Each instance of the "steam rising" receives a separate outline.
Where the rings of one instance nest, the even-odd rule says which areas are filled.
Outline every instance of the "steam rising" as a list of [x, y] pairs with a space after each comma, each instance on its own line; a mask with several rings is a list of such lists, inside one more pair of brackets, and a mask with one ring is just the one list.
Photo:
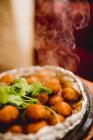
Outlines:
[[72, 71], [74, 71], [77, 69], [77, 65], [79, 61], [79, 59], [77, 55], [75, 54], [74, 50], [76, 45], [75, 44], [75, 39], [73, 33], [74, 28], [78, 30], [83, 28], [86, 26], [87, 26], [89, 19], [89, 6], [87, 2], [84, 2], [79, 0], [75, 2], [70, 1], [66, 0], [37, 0], [36, 5], [36, 41], [35, 48], [37, 52], [38, 56], [38, 63], [41, 65], [55, 65], [63, 67]]

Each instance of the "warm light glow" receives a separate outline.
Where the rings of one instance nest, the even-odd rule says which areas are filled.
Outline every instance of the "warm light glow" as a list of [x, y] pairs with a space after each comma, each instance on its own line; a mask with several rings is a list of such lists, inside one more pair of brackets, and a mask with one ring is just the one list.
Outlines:
[[[17, 35], [18, 45], [19, 43], [19, 48], [23, 50], [22, 51], [26, 54], [24, 55], [29, 55], [30, 52], [31, 53], [31, 49], [33, 46], [33, 38], [34, 22], [34, 16], [33, 18], [34, 12], [34, 0], [11, 0], [12, 6], [13, 14], [15, 25]], [[30, 57], [31, 56], [33, 55], [30, 55]], [[32, 57], [31, 60], [32, 62]]]

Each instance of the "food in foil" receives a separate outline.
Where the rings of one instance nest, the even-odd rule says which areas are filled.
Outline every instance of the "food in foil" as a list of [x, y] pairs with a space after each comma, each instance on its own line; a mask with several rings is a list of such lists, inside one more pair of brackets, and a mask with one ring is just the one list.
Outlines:
[[[1, 74], [0, 81], [0, 133], [3, 134], [9, 134], [7, 133], [28, 135], [30, 134], [34, 135], [36, 139], [36, 134], [48, 127], [52, 128], [58, 125], [64, 125], [65, 122], [69, 122], [68, 119], [71, 119], [71, 116], [76, 115], [80, 112], [84, 115], [85, 110], [83, 108], [83, 112], [82, 113], [82, 109], [84, 98], [82, 92], [74, 76], [69, 75], [68, 71], [65, 70], [61, 71], [61, 68], [58, 68], [49, 66], [49, 67], [37, 67], [32, 68], [32, 70], [28, 68], [27, 70], [24, 69], [19, 72], [16, 69], [15, 72], [10, 71], [5, 73]], [[71, 121], [74, 123], [73, 118]], [[63, 72], [66, 71], [66, 73]], [[78, 118], [81, 119], [83, 118]]]

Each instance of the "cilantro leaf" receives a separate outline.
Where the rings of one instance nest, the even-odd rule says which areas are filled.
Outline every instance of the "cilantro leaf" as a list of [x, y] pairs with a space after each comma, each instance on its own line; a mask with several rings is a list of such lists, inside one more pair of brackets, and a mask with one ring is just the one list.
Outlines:
[[30, 85], [28, 85], [26, 80], [24, 79], [26, 78], [18, 78], [20, 79], [16, 79], [14, 83], [11, 85], [0, 85], [0, 104], [11, 104], [16, 106], [21, 109], [22, 109], [26, 108], [29, 104], [34, 103], [39, 103], [38, 99], [32, 98], [27, 95], [31, 94], [35, 96], [37, 96], [43, 92], [46, 94], [51, 94], [51, 89], [45, 87], [40, 83], [34, 83]]

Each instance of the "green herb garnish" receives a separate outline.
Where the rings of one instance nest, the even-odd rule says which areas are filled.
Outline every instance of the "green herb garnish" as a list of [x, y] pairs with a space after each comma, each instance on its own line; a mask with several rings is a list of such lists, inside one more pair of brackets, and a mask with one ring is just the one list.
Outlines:
[[34, 103], [39, 103], [38, 99], [33, 98], [29, 97], [29, 93], [31, 96], [31, 94], [35, 96], [39, 95], [40, 94], [42, 93], [40, 92], [44, 92], [46, 94], [51, 94], [51, 89], [45, 87], [40, 83], [34, 83], [30, 85], [28, 85], [26, 80], [24, 79], [26, 78], [20, 78], [16, 80], [15, 80], [13, 84], [11, 85], [0, 85], [0, 104], [11, 104], [17, 106], [17, 107], [22, 109], [26, 108], [29, 104]]
[[46, 94], [51, 94], [51, 89], [45, 87], [40, 83], [34, 83], [29, 87], [31, 88], [30, 92], [32, 92], [32, 95], [37, 96], [42, 92], [44, 92]]

